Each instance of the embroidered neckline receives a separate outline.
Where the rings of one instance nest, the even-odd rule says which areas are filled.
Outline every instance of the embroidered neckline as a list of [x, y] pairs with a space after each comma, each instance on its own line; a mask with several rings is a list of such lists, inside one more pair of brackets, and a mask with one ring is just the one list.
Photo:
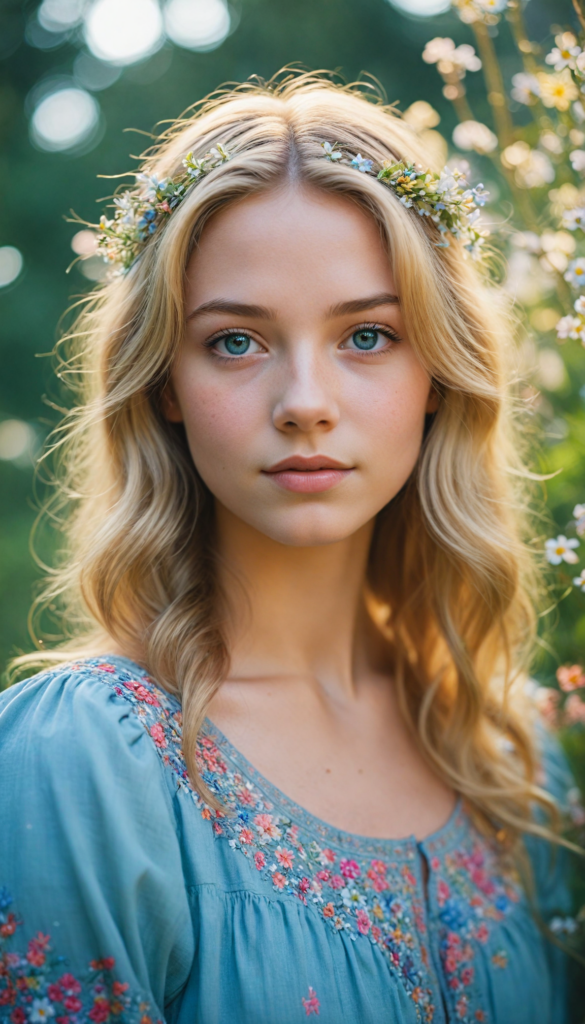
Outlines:
[[[209, 718], [205, 718], [201, 734], [210, 738], [231, 763], [234, 769], [247, 777], [271, 803], [290, 816], [299, 826], [329, 845], [341, 849], [351, 849], [365, 855], [392, 855], [397, 858], [412, 860], [418, 849], [425, 854], [433, 854], [439, 849], [455, 848], [461, 841], [469, 823], [468, 817], [464, 809], [462, 798], [458, 796], [454, 807], [446, 822], [420, 841], [412, 834], [399, 838], [371, 837], [339, 828], [320, 818], [296, 802], [263, 775]], [[148, 672], [130, 659], [118, 655], [103, 657], [109, 663], [122, 662], [134, 671], [149, 680]], [[164, 690], [165, 697], [180, 715], [181, 704], [178, 698]]]

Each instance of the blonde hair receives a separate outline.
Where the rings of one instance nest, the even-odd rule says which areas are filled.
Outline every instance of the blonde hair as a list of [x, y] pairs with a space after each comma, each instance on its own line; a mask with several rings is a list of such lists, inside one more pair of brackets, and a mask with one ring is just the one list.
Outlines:
[[[146, 155], [144, 169], [159, 176], [177, 175], [188, 150], [199, 157], [221, 142], [233, 157], [195, 186], [125, 277], [110, 281], [94, 291], [66, 342], [69, 348], [60, 371], [78, 387], [79, 401], [57, 433], [68, 544], [60, 567], [51, 571], [42, 603], [61, 604], [69, 637], [49, 658], [107, 649], [109, 644], [138, 655], [156, 680], [182, 697], [185, 757], [194, 786], [215, 804], [196, 771], [196, 739], [210, 700], [228, 673], [229, 659], [215, 570], [213, 498], [195, 471], [182, 428], [166, 421], [160, 401], [183, 332], [185, 267], [208, 219], [223, 206], [291, 180], [346, 198], [374, 217], [386, 242], [408, 334], [440, 397], [411, 480], [379, 515], [371, 549], [366, 586], [368, 605], [393, 653], [395, 679], [405, 719], [434, 770], [467, 800], [486, 830], [502, 830], [513, 840], [524, 831], [541, 831], [530, 808], [534, 799], [554, 814], [554, 803], [535, 784], [533, 729], [521, 691], [535, 636], [534, 596], [537, 578], [526, 536], [524, 484], [509, 392], [514, 331], [493, 293], [457, 243], [438, 249], [435, 228], [399, 203], [391, 191], [367, 174], [323, 160], [322, 141], [336, 142], [377, 162], [403, 157], [430, 164], [418, 137], [391, 107], [367, 100], [357, 87], [339, 86], [323, 75], [292, 75], [268, 84], [252, 82], [215, 94], [165, 131]], [[18, 660], [28, 666], [39, 654]]]

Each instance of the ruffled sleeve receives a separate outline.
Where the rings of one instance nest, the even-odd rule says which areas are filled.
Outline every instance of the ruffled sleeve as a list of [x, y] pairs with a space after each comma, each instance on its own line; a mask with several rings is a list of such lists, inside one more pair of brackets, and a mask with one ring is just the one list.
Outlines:
[[45, 1019], [60, 1024], [132, 1024], [160, 1020], [187, 980], [193, 956], [193, 933], [173, 804], [174, 792], [151, 738], [125, 699], [81, 667], [58, 668], [13, 687], [0, 696], [0, 1020], [18, 1024], [41, 1024]]

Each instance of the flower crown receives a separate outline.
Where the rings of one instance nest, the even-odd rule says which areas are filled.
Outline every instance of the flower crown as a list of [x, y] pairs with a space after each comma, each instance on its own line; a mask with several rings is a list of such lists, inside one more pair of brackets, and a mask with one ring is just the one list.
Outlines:
[[363, 173], [372, 174], [390, 188], [405, 207], [415, 209], [420, 216], [429, 217], [442, 235], [442, 240], [434, 245], [444, 248], [449, 246], [448, 234], [460, 240], [465, 248], [475, 259], [480, 256], [483, 243], [489, 232], [479, 227], [480, 207], [484, 207], [489, 195], [482, 183], [470, 189], [462, 171], [445, 167], [441, 174], [418, 168], [413, 163], [397, 162], [384, 162], [376, 173], [372, 159], [363, 158], [361, 154], [346, 154], [335, 144], [324, 142], [322, 146], [326, 158], [331, 161], [346, 164]]
[[[467, 251], [477, 258], [488, 231], [479, 227], [480, 208], [485, 204], [488, 195], [482, 184], [470, 189], [462, 172], [445, 168], [441, 174], [416, 168], [413, 163], [385, 162], [376, 172], [373, 160], [345, 152], [335, 143], [322, 142], [323, 156], [333, 163], [345, 164], [362, 173], [372, 174], [385, 185], [390, 188], [405, 207], [415, 209], [420, 216], [427, 217], [435, 224], [443, 239], [434, 245], [445, 248], [449, 246], [448, 234], [460, 240]], [[185, 171], [175, 178], [158, 179], [155, 175], [140, 173], [136, 175], [137, 188], [125, 191], [113, 199], [116, 208], [113, 218], [101, 217], [96, 240], [98, 253], [108, 264], [115, 265], [120, 273], [126, 273], [141, 253], [150, 238], [180, 204], [193, 186], [209, 173], [229, 160], [232, 156], [221, 143], [200, 159], [195, 159], [190, 151], [182, 161]]]

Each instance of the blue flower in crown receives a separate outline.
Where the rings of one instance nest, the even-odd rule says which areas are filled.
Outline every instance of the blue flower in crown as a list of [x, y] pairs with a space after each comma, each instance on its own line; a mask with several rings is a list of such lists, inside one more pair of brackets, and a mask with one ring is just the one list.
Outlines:
[[219, 143], [202, 158], [196, 158], [189, 152], [183, 161], [184, 172], [174, 178], [160, 178], [156, 175], [143, 172], [135, 174], [136, 188], [124, 192], [113, 199], [115, 210], [113, 218], [109, 219], [104, 215], [100, 218], [97, 237], [97, 252], [109, 263], [117, 267], [120, 273], [128, 271], [142, 251], [145, 245], [158, 228], [183, 200], [191, 187], [207, 174], [231, 158], [224, 144]]
[[350, 161], [350, 165], [362, 173], [369, 173], [373, 167], [373, 160], [362, 157], [359, 153]]

